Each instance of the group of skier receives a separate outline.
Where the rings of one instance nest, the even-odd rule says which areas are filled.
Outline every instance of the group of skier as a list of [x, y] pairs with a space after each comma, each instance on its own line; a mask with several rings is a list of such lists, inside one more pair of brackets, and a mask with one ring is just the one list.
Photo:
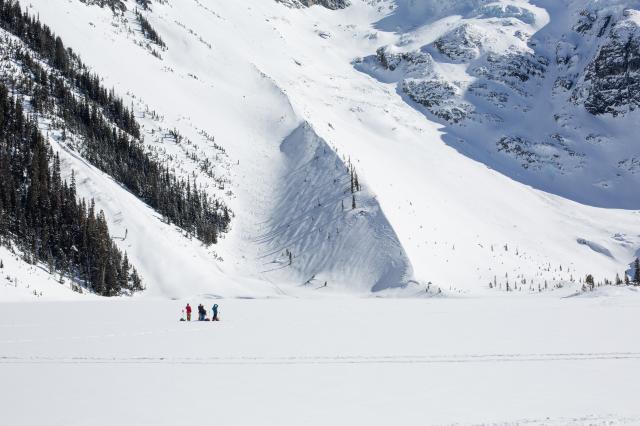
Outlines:
[[[218, 312], [218, 305], [214, 304], [211, 309], [212, 315], [210, 319], [207, 316], [207, 311], [203, 304], [199, 304], [197, 308], [198, 310], [198, 321], [219, 321]], [[186, 321], [191, 321], [192, 308], [188, 302], [183, 312], [184, 314], [186, 311]], [[181, 319], [184, 321], [184, 318]]]

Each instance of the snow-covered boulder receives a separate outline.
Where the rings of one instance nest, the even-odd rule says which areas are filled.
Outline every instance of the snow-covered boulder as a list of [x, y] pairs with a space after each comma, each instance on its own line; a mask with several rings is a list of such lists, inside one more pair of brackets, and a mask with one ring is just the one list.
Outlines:
[[391, 71], [401, 68], [404, 73], [409, 74], [413, 77], [423, 77], [433, 75], [433, 68], [434, 60], [430, 54], [420, 51], [403, 52], [392, 46], [380, 47], [376, 52], [376, 56], [381, 66]]
[[527, 95], [527, 89], [525, 84], [534, 78], [540, 78], [544, 77], [548, 61], [543, 57], [537, 57], [531, 53], [518, 51], [513, 51], [505, 54], [500, 54], [490, 53], [486, 55], [485, 63], [481, 66], [476, 67], [473, 71], [476, 76], [506, 85], [517, 92], [523, 95]]
[[434, 42], [435, 48], [442, 54], [455, 61], [464, 62], [475, 59], [480, 56], [480, 49], [482, 46], [482, 33], [474, 26], [470, 24], [465, 24], [446, 34]]
[[401, 87], [403, 92], [412, 100], [425, 107], [433, 114], [437, 117], [451, 123], [459, 123], [470, 115], [473, 111], [473, 106], [460, 100], [460, 89], [449, 81], [438, 79], [412, 79], [410, 78], [403, 81]]

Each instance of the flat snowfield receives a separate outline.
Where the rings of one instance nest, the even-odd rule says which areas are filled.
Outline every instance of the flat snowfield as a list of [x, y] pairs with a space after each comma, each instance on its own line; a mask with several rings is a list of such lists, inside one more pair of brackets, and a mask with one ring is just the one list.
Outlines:
[[640, 424], [640, 296], [629, 290], [625, 296], [559, 298], [548, 296], [407, 300], [335, 298], [318, 300], [288, 299], [258, 300], [203, 300], [207, 306], [219, 303], [222, 322], [178, 322], [184, 301], [157, 301], [147, 300], [0, 304], [0, 424], [9, 425], [331, 425], [520, 424]]

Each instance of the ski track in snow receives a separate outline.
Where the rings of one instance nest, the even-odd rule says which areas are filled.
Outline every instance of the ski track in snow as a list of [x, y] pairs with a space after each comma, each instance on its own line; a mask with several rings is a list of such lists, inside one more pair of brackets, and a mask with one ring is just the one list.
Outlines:
[[143, 356], [133, 357], [58, 357], [36, 356], [32, 357], [0, 356], [0, 364], [150, 364], [191, 364], [214, 365], [287, 365], [312, 364], [325, 365], [376, 364], [438, 364], [463, 363], [538, 362], [581, 361], [601, 360], [605, 361], [618, 360], [640, 360], [640, 352], [618, 352], [604, 353], [568, 353], [546, 354], [479, 354], [457, 355], [430, 355], [426, 356], [412, 355], [360, 356], [294, 356], [272, 357], [249, 356], [227, 357], [147, 357]]

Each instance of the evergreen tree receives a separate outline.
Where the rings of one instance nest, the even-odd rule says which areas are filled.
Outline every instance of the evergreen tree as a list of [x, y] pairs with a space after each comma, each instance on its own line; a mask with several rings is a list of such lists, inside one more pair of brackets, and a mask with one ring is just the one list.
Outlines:
[[[62, 40], [36, 18], [22, 12], [19, 3], [9, 0], [0, 0], [0, 27], [19, 37], [30, 50], [24, 49], [17, 43], [12, 46], [11, 55], [13, 60], [22, 66], [24, 73], [16, 81], [12, 89], [23, 95], [29, 96], [33, 112], [61, 120], [63, 135], [69, 130], [83, 138], [82, 154], [90, 163], [111, 176], [135, 195], [163, 215], [167, 222], [175, 224], [186, 231], [189, 237], [194, 236], [206, 244], [216, 244], [220, 234], [228, 231], [231, 215], [227, 207], [198, 188], [195, 182], [186, 182], [148, 154], [140, 140], [140, 127], [135, 118], [132, 109], [128, 109], [112, 89], [108, 90], [102, 86], [99, 76], [91, 73], [74, 52], [64, 46]], [[28, 195], [30, 206], [38, 200], [42, 177], [38, 176]], [[75, 177], [71, 177], [71, 188], [75, 193]], [[40, 60], [52, 68], [51, 72], [36, 59]], [[7, 225], [0, 216], [0, 229]], [[39, 252], [38, 241], [32, 241], [35, 245], [34, 250]], [[16, 108], [22, 108], [22, 102], [16, 102]], [[175, 137], [178, 141], [182, 137], [175, 131]]]
[[592, 291], [595, 286], [595, 284], [594, 277], [590, 274], [586, 276], [585, 281], [586, 285], [588, 285]]
[[[159, 35], [144, 16], [136, 9], [136, 18], [141, 27], [141, 30], [144, 36], [150, 41], [156, 44], [161, 47], [166, 47], [165, 43]], [[149, 3], [144, 3], [144, 9], [147, 9]]]
[[100, 212], [95, 216], [93, 199], [89, 211], [84, 208], [84, 202], [76, 199], [75, 187], [70, 187], [60, 176], [60, 161], [47, 144], [36, 123], [25, 117], [22, 107], [22, 100], [11, 97], [6, 86], [0, 83], [0, 145], [0, 217], [5, 219], [1, 231], [2, 241], [12, 241], [22, 250], [24, 259], [33, 263], [42, 262], [48, 265], [50, 272], [59, 271], [61, 279], [65, 274], [101, 295], [112, 296], [135, 290], [133, 280], [113, 280], [115, 276], [125, 277], [124, 273], [130, 266], [109, 235], [104, 213]]
[[151, 0], [136, 0], [136, 3], [141, 6], [144, 10], [149, 10], [150, 8]]
[[353, 169], [350, 165], [349, 167], [350, 179], [350, 190], [352, 194], [355, 193], [355, 185]]
[[634, 263], [634, 280], [633, 280], [635, 285], [640, 285], [640, 258], [636, 258], [635, 262]]

